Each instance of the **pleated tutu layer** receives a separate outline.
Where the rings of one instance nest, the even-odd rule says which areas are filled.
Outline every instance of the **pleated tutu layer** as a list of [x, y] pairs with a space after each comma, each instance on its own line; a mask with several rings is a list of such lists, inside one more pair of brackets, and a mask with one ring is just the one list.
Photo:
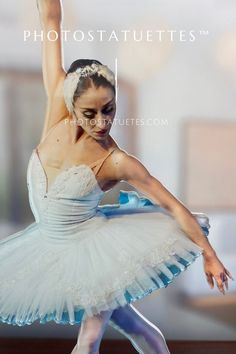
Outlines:
[[[162, 209], [154, 205], [147, 199], [139, 197], [137, 193], [121, 191], [118, 207], [112, 205], [100, 206], [96, 215], [90, 219], [83, 222], [83, 227], [66, 240], [54, 239], [43, 235], [38, 224], [34, 222], [24, 229], [0, 241], [0, 320], [4, 323], [21, 326], [32, 323], [38, 319], [41, 324], [52, 320], [60, 324], [79, 324], [83, 320], [102, 311], [109, 310], [128, 304], [142, 298], [157, 289], [168, 286], [174, 278], [186, 269], [203, 251], [199, 246], [192, 242], [180, 228], [175, 220]], [[207, 216], [201, 213], [195, 213], [196, 218], [207, 237], [210, 227]]]

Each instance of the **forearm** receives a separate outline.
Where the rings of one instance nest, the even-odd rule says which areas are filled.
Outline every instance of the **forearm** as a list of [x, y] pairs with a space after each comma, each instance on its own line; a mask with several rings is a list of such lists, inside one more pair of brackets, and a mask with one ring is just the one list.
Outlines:
[[162, 183], [149, 173], [149, 172], [137, 159], [130, 155], [122, 152], [121, 157], [116, 160], [116, 176], [118, 180], [123, 180], [132, 185], [143, 193], [155, 203], [168, 211], [176, 220], [180, 226], [181, 229], [186, 233], [189, 238], [203, 249], [203, 255], [211, 257], [216, 254], [202, 230], [198, 222], [189, 210], [184, 205], [184, 204], [168, 191]]
[[52, 20], [52, 19], [57, 21], [60, 23], [62, 19], [62, 9], [61, 0], [36, 0], [38, 9], [39, 11], [40, 18], [44, 25], [45, 21]]
[[187, 208], [183, 205], [182, 206], [177, 208], [171, 212], [171, 213], [178, 223], [179, 223], [180, 227], [187, 235], [191, 240], [202, 248], [203, 248], [203, 256], [207, 257], [211, 257], [216, 255], [215, 251], [209, 242], [208, 238], [205, 236], [199, 224], [195, 218]]

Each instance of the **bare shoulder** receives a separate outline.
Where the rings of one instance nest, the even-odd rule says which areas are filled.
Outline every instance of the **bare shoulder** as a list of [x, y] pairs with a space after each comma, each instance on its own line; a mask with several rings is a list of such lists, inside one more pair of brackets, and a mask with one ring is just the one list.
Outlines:
[[114, 152], [112, 162], [113, 172], [116, 177], [116, 179], [121, 181], [122, 180], [129, 182], [130, 182], [135, 178], [139, 178], [144, 179], [150, 176], [149, 172], [139, 159], [133, 155], [122, 149], [118, 146], [115, 146], [117, 147]]

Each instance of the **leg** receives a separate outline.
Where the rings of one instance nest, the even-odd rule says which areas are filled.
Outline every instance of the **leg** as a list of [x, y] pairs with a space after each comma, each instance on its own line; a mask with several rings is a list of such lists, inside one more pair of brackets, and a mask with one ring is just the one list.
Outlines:
[[110, 325], [128, 338], [137, 351], [141, 354], [170, 354], [164, 337], [161, 331], [154, 325], [149, 321], [136, 309], [131, 305], [127, 305], [114, 310], [110, 319]]
[[99, 354], [99, 349], [102, 337], [113, 311], [103, 311], [99, 314], [92, 317], [89, 317], [83, 321], [80, 326], [77, 343], [73, 350], [71, 354]]

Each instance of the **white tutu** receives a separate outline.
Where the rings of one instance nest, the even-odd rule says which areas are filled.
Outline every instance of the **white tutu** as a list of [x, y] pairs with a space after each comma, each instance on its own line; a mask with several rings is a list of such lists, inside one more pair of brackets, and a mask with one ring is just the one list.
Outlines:
[[[175, 277], [183, 271], [202, 253], [202, 249], [188, 238], [174, 219], [166, 211], [145, 198], [141, 198], [137, 192], [120, 191], [119, 205], [94, 205], [94, 201], [99, 199], [102, 194], [96, 183], [91, 192], [78, 195], [78, 190], [76, 190], [77, 199], [68, 189], [60, 188], [72, 175], [57, 182], [54, 189], [49, 192], [46, 199], [42, 198], [44, 193], [34, 193], [34, 183], [41, 185], [38, 179], [42, 177], [38, 172], [35, 158], [31, 158], [27, 174], [31, 207], [36, 220], [26, 228], [0, 241], [0, 320], [5, 323], [21, 326], [32, 323], [38, 319], [41, 324], [52, 320], [61, 324], [78, 324], [83, 320], [102, 311], [114, 309], [140, 299], [154, 291], [171, 283]], [[210, 227], [208, 217], [201, 213], [193, 213], [207, 237]], [[80, 175], [93, 177], [89, 169], [81, 168]], [[78, 222], [78, 217], [83, 215], [83, 220]], [[47, 206], [43, 205], [42, 200], [47, 200]], [[74, 190], [74, 184], [68, 184]], [[87, 182], [86, 186], [92, 187]]]

